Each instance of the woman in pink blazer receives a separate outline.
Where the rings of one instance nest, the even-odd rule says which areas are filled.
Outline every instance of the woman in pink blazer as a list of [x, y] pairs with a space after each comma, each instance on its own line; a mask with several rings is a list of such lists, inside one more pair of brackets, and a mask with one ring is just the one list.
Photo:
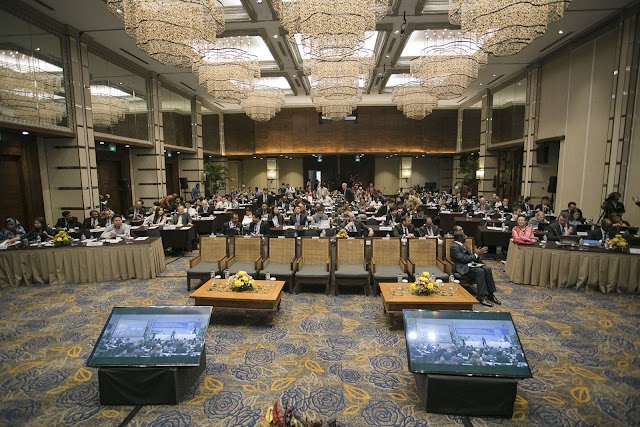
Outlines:
[[512, 236], [515, 241], [526, 242], [534, 242], [538, 240], [534, 235], [532, 227], [527, 226], [527, 220], [525, 216], [521, 215], [517, 217], [517, 224], [512, 230]]

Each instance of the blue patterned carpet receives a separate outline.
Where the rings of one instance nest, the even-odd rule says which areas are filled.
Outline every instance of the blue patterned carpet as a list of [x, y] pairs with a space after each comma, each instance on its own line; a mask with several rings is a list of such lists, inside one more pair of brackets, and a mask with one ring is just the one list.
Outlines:
[[[413, 379], [407, 370], [403, 329], [390, 328], [379, 299], [360, 295], [327, 296], [310, 293], [285, 296], [273, 326], [266, 326], [265, 315], [216, 314], [207, 336], [207, 371], [185, 402], [175, 406], [144, 406], [128, 425], [133, 426], [260, 426], [259, 417], [274, 400], [289, 401], [309, 417], [335, 417], [346, 426], [387, 426], [410, 427], [462, 425], [462, 418], [428, 414], [421, 410]], [[561, 426], [640, 426], [640, 297], [625, 295], [607, 295], [570, 290], [550, 290], [509, 284], [501, 264], [492, 263], [505, 310], [511, 310], [535, 378], [520, 382], [513, 419], [473, 418], [474, 425]], [[115, 426], [124, 420], [133, 407], [103, 407], [99, 405], [97, 371], [83, 366], [111, 309], [114, 305], [193, 305], [187, 295], [184, 273], [187, 258], [168, 259], [168, 267], [157, 280], [2, 289], [0, 300], [0, 426]]]

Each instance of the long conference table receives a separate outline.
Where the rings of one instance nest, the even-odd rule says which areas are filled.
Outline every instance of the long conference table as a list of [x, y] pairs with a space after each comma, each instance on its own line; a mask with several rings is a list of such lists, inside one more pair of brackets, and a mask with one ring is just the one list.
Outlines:
[[155, 278], [165, 267], [165, 259], [161, 237], [150, 237], [144, 240], [134, 241], [129, 245], [123, 242], [89, 247], [85, 245], [58, 247], [31, 247], [27, 249], [9, 249], [0, 251], [0, 287], [11, 287], [35, 284], [52, 284], [81, 283], [102, 281]]
[[576, 248], [558, 246], [553, 242], [549, 242], [545, 248], [537, 244], [533, 245], [519, 245], [512, 242], [509, 247], [506, 268], [506, 272], [510, 279], [514, 283], [553, 288], [569, 288], [598, 290], [604, 293], [625, 293], [640, 294], [640, 255], [627, 253], [620, 253], [600, 248], [589, 248], [582, 251]]

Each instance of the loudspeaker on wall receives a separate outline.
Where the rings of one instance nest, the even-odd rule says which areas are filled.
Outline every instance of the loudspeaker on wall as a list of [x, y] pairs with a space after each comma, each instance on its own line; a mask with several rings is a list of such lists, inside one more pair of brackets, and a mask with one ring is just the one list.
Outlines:
[[557, 176], [551, 176], [549, 177], [548, 190], [546, 190], [550, 193], [556, 193], [557, 185]]

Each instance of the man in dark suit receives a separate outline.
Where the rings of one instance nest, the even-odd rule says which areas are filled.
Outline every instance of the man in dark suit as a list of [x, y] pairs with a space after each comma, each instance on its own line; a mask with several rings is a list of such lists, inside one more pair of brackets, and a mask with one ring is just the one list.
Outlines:
[[55, 224], [54, 228], [59, 229], [68, 229], [66, 230], [72, 229], [76, 227], [80, 227], [82, 225], [78, 221], [76, 217], [72, 216], [71, 211], [62, 211], [62, 218], [59, 218], [56, 224]]
[[104, 226], [104, 224], [103, 220], [100, 216], [99, 212], [96, 210], [92, 210], [89, 217], [85, 219], [84, 219], [83, 223], [82, 228], [87, 230], [94, 229]]
[[385, 219], [384, 224], [388, 226], [392, 225], [393, 226], [396, 224], [401, 222], [401, 217], [396, 206], [394, 205], [391, 209], [390, 213], [388, 214], [387, 215]]
[[142, 222], [147, 215], [146, 209], [143, 206], [142, 201], [138, 200], [134, 206], [128, 209], [127, 218], [132, 222]]
[[494, 294], [496, 288], [491, 268], [485, 265], [478, 267], [470, 267], [468, 264], [472, 262], [481, 262], [480, 256], [488, 251], [487, 247], [479, 248], [474, 255], [465, 245], [466, 237], [463, 231], [458, 231], [454, 233], [454, 241], [450, 249], [450, 256], [454, 264], [454, 270], [459, 274], [474, 279], [477, 283], [477, 298], [480, 304], [491, 307], [495, 304], [501, 304], [501, 301], [496, 298]]
[[190, 215], [186, 212], [183, 205], [178, 205], [177, 208], [177, 212], [172, 215], [171, 223], [175, 225], [182, 226], [190, 225], [191, 223], [191, 219]]
[[265, 203], [266, 203], [268, 207], [272, 202], [272, 198], [270, 194], [268, 189], [264, 188], [261, 192], [256, 194], [256, 201], [261, 205]]
[[276, 227], [284, 225], [284, 218], [280, 211], [279, 207], [275, 206], [272, 211], [273, 212], [269, 215], [268, 219], [273, 222], [274, 227]]
[[305, 214], [301, 213], [301, 207], [299, 206], [295, 206], [293, 214], [290, 216], [289, 221], [289, 225], [293, 225], [295, 226], [299, 225], [304, 226], [307, 224], [307, 218]]
[[559, 215], [557, 221], [548, 226], [547, 235], [548, 240], [559, 241], [561, 236], [574, 235], [576, 234], [576, 230], [568, 224], [569, 219], [569, 215], [567, 211], [562, 211]]
[[599, 227], [590, 231], [588, 237], [589, 240], [596, 240], [604, 242], [608, 239], [611, 239], [614, 235], [613, 225], [610, 219], [607, 218], [602, 220], [600, 229]]
[[235, 213], [232, 213], [230, 221], [224, 223], [223, 226], [223, 231], [225, 235], [238, 235], [240, 234], [241, 224], [238, 218], [238, 214], [234, 212]]
[[391, 211], [391, 209], [393, 205], [393, 201], [391, 200], [387, 200], [384, 205], [383, 205], [378, 209], [376, 213], [376, 217], [386, 217]]
[[264, 202], [261, 205], [260, 209], [257, 211], [256, 215], [266, 219], [267, 217], [268, 219], [269, 213], [268, 204]]
[[433, 219], [428, 215], [426, 219], [424, 225], [418, 229], [418, 235], [422, 237], [423, 236], [429, 237], [431, 236], [435, 237], [439, 236], [441, 231], [439, 227], [433, 224]]
[[349, 202], [347, 203], [352, 203], [355, 199], [355, 195], [352, 189], [347, 187], [347, 183], [342, 183], [342, 193], [345, 201]]
[[551, 206], [550, 207], [550, 202], [549, 197], [545, 196], [541, 198], [541, 204], [536, 205], [535, 208], [536, 211], [540, 210], [540, 211], [544, 212], [545, 216], [553, 213], [553, 210]]
[[355, 213], [352, 211], [348, 211], [346, 214], [346, 219], [342, 226], [348, 233], [356, 233], [358, 237], [363, 237], [367, 236], [372, 237], [374, 234], [373, 229], [363, 224], [360, 220], [356, 219]]
[[393, 230], [393, 237], [415, 237], [414, 232], [415, 227], [411, 222], [411, 217], [407, 214], [402, 217], [401, 223], [396, 225]]
[[270, 228], [267, 222], [262, 220], [261, 216], [256, 213], [253, 216], [252, 224], [249, 227], [249, 231], [251, 235], [268, 235], [270, 231]]

